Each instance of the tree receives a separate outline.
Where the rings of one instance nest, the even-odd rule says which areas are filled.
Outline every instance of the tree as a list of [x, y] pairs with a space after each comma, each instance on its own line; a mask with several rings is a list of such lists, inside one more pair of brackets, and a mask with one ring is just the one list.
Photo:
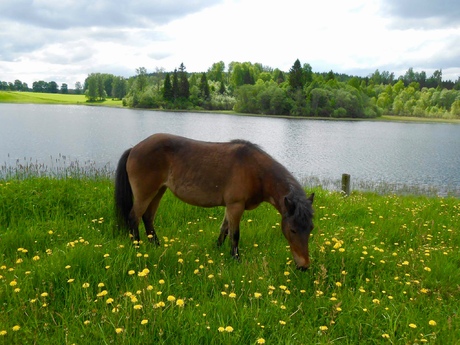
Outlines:
[[112, 87], [112, 97], [116, 98], [117, 99], [122, 99], [126, 96], [127, 92], [127, 82], [124, 77], [118, 76], [120, 77], [115, 77], [113, 78]]
[[200, 89], [201, 97], [205, 100], [209, 100], [210, 96], [210, 92], [208, 83], [206, 75], [206, 73], [202, 73], [201, 79], [200, 82]]
[[178, 96], [181, 98], [188, 99], [190, 95], [189, 84], [187, 76], [186, 69], [183, 63], [181, 63], [178, 74], [179, 82]]
[[58, 93], [58, 88], [59, 90], [57, 83], [54, 81], [52, 81], [48, 83], [48, 88], [47, 92], [52, 93]]
[[213, 64], [208, 70], [208, 74], [209, 80], [222, 82], [224, 80], [224, 76], [225, 64], [222, 60], [218, 62]]
[[173, 99], [175, 100], [176, 99], [179, 97], [179, 82], [177, 69], [175, 69], [173, 73], [172, 88]]
[[61, 86], [61, 93], [64, 94], [68, 94], [68, 85], [65, 83], [64, 82]]
[[96, 101], [98, 96], [97, 82], [97, 78], [93, 75], [88, 77], [86, 82], [87, 84], [87, 88], [85, 92], [85, 97], [91, 102]]
[[81, 94], [82, 92], [83, 86], [82, 88], [81, 82], [77, 81], [75, 84], [75, 93], [77, 94]]
[[136, 75], [137, 73], [136, 82], [136, 89], [141, 92], [145, 89], [148, 83], [147, 76], [147, 71], [145, 67], [141, 67], [136, 69]]
[[164, 82], [163, 93], [163, 97], [165, 101], [172, 102], [174, 99], [174, 95], [173, 88], [171, 82], [170, 74], [168, 73], [166, 73]]
[[304, 84], [305, 86], [306, 79], [305, 72], [300, 63], [299, 59], [297, 59], [294, 63], [294, 64], [289, 71], [289, 84], [293, 90], [303, 89]]

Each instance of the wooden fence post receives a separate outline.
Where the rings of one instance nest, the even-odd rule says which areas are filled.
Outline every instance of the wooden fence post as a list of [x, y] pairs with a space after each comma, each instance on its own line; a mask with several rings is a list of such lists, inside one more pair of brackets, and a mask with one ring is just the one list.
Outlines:
[[349, 174], [342, 174], [342, 191], [346, 197], [350, 195], [350, 184], [351, 178]]

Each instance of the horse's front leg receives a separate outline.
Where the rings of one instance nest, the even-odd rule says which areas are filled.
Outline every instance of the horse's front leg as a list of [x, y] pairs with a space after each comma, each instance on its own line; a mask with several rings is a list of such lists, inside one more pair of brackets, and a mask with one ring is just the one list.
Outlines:
[[244, 211], [244, 204], [236, 203], [229, 205], [227, 205], [226, 214], [228, 222], [228, 232], [230, 236], [231, 242], [231, 250], [230, 254], [236, 259], [239, 259], [239, 251], [238, 247], [240, 235], [239, 230], [240, 232], [240, 222], [242, 215]]

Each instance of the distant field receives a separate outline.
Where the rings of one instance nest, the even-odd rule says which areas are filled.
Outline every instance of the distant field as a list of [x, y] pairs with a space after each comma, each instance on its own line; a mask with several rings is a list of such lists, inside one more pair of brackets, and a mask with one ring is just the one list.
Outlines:
[[9, 103], [22, 103], [45, 104], [75, 104], [98, 105], [111, 106], [122, 107], [122, 101], [109, 99], [99, 102], [87, 102], [84, 95], [66, 94], [37, 93], [33, 92], [10, 92], [0, 91], [0, 102]]

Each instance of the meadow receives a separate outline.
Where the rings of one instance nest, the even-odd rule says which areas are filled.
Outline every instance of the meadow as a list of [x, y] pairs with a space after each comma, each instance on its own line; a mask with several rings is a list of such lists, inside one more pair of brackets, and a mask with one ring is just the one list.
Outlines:
[[0, 102], [9, 103], [53, 104], [82, 105], [99, 105], [117, 107], [122, 107], [122, 100], [107, 99], [103, 101], [93, 102], [87, 102], [85, 95], [49, 93], [23, 92], [4, 91], [0, 91]]
[[241, 225], [240, 262], [230, 258], [228, 242], [218, 249], [216, 245], [223, 208], [202, 209], [186, 205], [167, 193], [158, 212], [156, 228], [162, 244], [158, 247], [145, 241], [133, 246], [127, 234], [117, 231], [113, 209], [113, 181], [107, 177], [87, 177], [69, 176], [65, 178], [31, 177], [20, 179], [11, 177], [0, 182], [0, 344], [317, 344], [460, 344], [460, 200], [452, 197], [403, 196], [356, 192], [348, 196], [315, 187], [315, 229], [310, 240], [312, 267], [306, 272], [296, 271], [287, 243], [280, 230], [280, 217], [274, 208], [267, 204], [245, 214]]

